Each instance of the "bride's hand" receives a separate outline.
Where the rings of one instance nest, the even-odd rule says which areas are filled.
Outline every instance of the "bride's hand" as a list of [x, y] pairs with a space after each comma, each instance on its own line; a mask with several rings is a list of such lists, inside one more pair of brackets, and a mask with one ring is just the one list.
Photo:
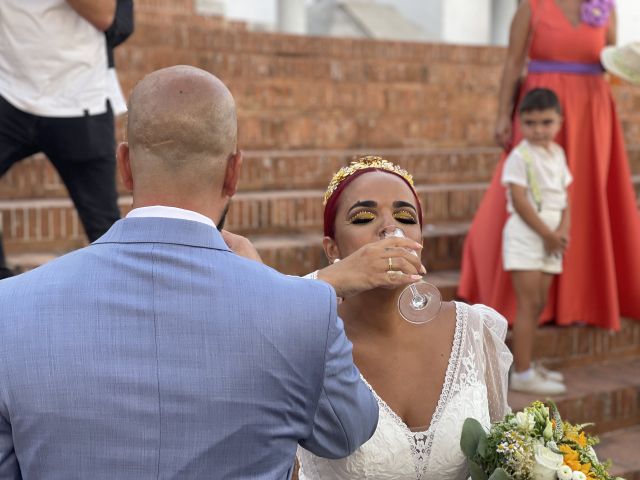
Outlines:
[[225, 242], [230, 249], [230, 250], [240, 256], [263, 263], [259, 254], [254, 246], [247, 238], [222, 229], [221, 234]]
[[[421, 279], [426, 272], [425, 267], [421, 264], [420, 255], [423, 246], [412, 240], [407, 238], [390, 237], [376, 242], [365, 245], [350, 255], [318, 271], [317, 278], [326, 282], [333, 286], [338, 296], [343, 298], [376, 288], [394, 288], [410, 284]], [[414, 251], [417, 255], [410, 252]]]

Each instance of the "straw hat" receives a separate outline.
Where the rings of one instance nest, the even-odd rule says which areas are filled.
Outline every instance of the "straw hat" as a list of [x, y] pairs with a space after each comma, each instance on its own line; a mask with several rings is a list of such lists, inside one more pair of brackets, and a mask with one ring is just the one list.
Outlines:
[[618, 47], [612, 46], [604, 48], [601, 54], [601, 62], [605, 69], [610, 73], [618, 76], [627, 81], [636, 84], [640, 84], [640, 42], [634, 42], [627, 45]]

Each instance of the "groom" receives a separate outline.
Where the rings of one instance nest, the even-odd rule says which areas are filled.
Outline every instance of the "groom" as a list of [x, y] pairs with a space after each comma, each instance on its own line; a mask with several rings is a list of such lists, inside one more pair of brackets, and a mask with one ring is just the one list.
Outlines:
[[118, 162], [125, 185], [133, 190], [133, 211], [93, 244], [21, 276], [0, 282], [0, 479], [30, 479], [283, 479], [289, 477], [298, 443], [318, 455], [333, 458], [348, 456], [372, 435], [377, 423], [377, 406], [352, 362], [351, 346], [336, 315], [335, 294], [326, 284], [287, 276], [231, 253], [216, 229], [236, 188], [242, 157], [237, 148], [237, 126], [234, 100], [224, 84], [209, 73], [185, 65], [153, 72], [136, 86], [129, 101], [128, 142], [118, 147]]

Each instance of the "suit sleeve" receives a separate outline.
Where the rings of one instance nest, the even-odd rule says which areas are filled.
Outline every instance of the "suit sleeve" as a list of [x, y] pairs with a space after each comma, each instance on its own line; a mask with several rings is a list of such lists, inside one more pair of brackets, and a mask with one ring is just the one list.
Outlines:
[[317, 409], [314, 416], [311, 435], [299, 444], [317, 456], [328, 458], [342, 458], [351, 454], [373, 435], [378, 422], [378, 405], [370, 390], [361, 380], [359, 372], [353, 363], [351, 342], [347, 339], [342, 321], [336, 314], [335, 296], [333, 296], [327, 339], [324, 378]]
[[0, 397], [0, 480], [21, 480], [22, 477], [20, 471], [14, 448], [11, 426], [9, 422], [7, 413], [3, 407], [2, 399]]

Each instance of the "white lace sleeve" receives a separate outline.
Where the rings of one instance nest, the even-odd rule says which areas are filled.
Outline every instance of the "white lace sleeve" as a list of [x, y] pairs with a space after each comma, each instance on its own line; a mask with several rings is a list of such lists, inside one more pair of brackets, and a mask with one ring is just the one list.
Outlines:
[[511, 411], [507, 401], [508, 383], [508, 373], [513, 359], [512, 355], [504, 341], [506, 336], [508, 325], [507, 320], [500, 314], [493, 309], [484, 305], [473, 305], [474, 310], [481, 316], [483, 328], [484, 374], [487, 390], [490, 418], [492, 422], [502, 420], [505, 414]]

